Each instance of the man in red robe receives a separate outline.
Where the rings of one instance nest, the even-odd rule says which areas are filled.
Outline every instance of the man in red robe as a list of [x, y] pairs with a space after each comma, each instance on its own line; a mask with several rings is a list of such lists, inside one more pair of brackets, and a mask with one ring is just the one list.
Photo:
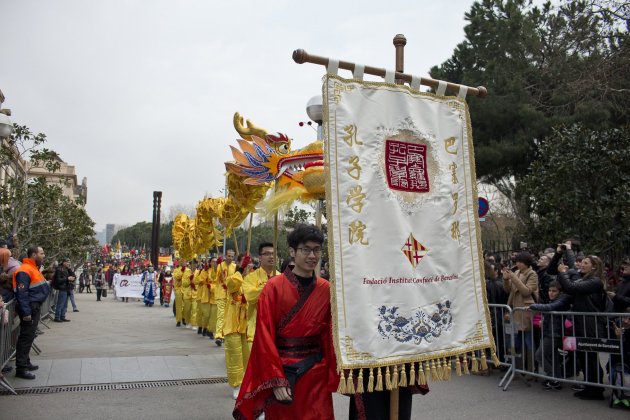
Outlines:
[[320, 230], [314, 226], [299, 225], [287, 237], [290, 255], [296, 260], [294, 268], [270, 279], [259, 296], [255, 336], [249, 361], [233, 413], [235, 419], [256, 419], [264, 415], [265, 419], [317, 420], [334, 419], [332, 396], [339, 384], [332, 338], [332, 327], [329, 283], [314, 274], [321, 255], [323, 236]]

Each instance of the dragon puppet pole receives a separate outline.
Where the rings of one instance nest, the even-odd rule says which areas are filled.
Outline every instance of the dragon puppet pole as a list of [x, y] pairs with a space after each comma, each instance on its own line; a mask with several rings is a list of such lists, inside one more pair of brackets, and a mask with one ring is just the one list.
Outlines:
[[213, 218], [212, 223], [212, 231], [214, 239], [216, 251], [217, 253], [217, 257], [222, 254], [220, 252], [218, 243], [219, 243], [216, 226], [215, 227], [214, 220]]
[[246, 255], [250, 255], [250, 251], [252, 235], [253, 221], [253, 212], [250, 213], [249, 223], [248, 234], [246, 250]]
[[233, 230], [233, 236], [235, 251], [235, 256], [238, 257], [239, 255], [238, 241], [237, 240], [236, 232], [237, 231]]

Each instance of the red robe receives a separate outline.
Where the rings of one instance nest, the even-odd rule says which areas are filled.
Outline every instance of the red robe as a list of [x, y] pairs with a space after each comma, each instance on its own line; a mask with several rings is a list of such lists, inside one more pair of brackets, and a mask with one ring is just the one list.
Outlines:
[[[332, 339], [332, 324], [330, 306], [330, 287], [327, 281], [319, 277], [307, 287], [301, 286], [291, 271], [287, 269], [285, 273], [271, 278], [259, 296], [256, 328], [256, 332], [250, 357], [233, 414], [236, 419], [255, 419], [264, 411], [267, 419], [316, 420], [334, 419], [332, 395], [337, 389], [339, 382]], [[289, 386], [283, 370], [283, 365], [294, 363], [304, 359], [306, 347], [312, 349], [314, 344], [324, 357], [301, 377], [293, 390], [293, 402], [289, 405], [276, 402], [272, 388], [280, 386]], [[282, 344], [279, 350], [278, 343]]]

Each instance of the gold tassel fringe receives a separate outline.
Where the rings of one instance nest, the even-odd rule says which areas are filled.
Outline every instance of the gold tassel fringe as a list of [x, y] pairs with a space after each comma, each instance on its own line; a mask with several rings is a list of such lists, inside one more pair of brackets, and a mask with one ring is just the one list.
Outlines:
[[394, 389], [398, 388], [399, 375], [398, 370], [398, 366], [393, 366], [392, 368], [393, 372], [392, 377], [392, 389]]
[[421, 385], [426, 385], [426, 379], [425, 374], [423, 368], [423, 362], [419, 362], [418, 379], [418, 384]]
[[339, 385], [337, 391], [337, 393], [342, 394], [346, 394], [346, 383], [344, 373], [344, 372], [342, 369], [340, 376], [340, 380]]
[[373, 392], [374, 390], [374, 381], [373, 368], [370, 368], [369, 372], [368, 385], [368, 392]]
[[383, 391], [383, 379], [381, 371], [381, 368], [377, 368], [377, 383], [375, 389], [375, 391]]
[[463, 365], [464, 369], [464, 374], [469, 375], [467, 374], [471, 374], [470, 373], [468, 365], [468, 361], [467, 354], [464, 354], [462, 358]]
[[474, 374], [475, 373], [479, 371], [478, 361], [476, 356], [473, 352], [472, 355], [472, 359], [471, 370]]
[[456, 372], [457, 376], [462, 376], [462, 368], [460, 360], [461, 355], [457, 355], [459, 356], [456, 356]]
[[436, 381], [440, 379], [437, 372], [437, 368], [436, 364], [434, 360], [432, 360], [430, 361], [431, 379], [435, 381]]
[[416, 379], [415, 372], [415, 363], [411, 363], [409, 379], [409, 386], [414, 386], [415, 384], [415, 377]]
[[486, 357], [485, 350], [482, 350], [481, 363], [481, 369], [485, 371], [488, 370], [487, 358]]
[[364, 393], [363, 371], [363, 369], [359, 369], [359, 374], [357, 380], [356, 394], [357, 393]]
[[494, 364], [494, 366], [498, 368], [500, 365], [500, 361], [496, 354], [497, 353], [493, 350], [492, 349], [491, 357]]
[[452, 361], [450, 358], [445, 361], [445, 380], [449, 381], [451, 380], [452, 372]]
[[386, 367], [386, 374], [385, 378], [386, 390], [392, 390], [391, 376], [390, 373], [390, 366]]
[[353, 377], [353, 371], [351, 370], [349, 370], [349, 374], [347, 380], [347, 384], [346, 389], [348, 394], [352, 395], [355, 394], [355, 389]]
[[401, 365], [401, 369], [400, 378], [399, 387], [406, 387], [407, 385], [407, 378], [406, 369], [405, 365]]

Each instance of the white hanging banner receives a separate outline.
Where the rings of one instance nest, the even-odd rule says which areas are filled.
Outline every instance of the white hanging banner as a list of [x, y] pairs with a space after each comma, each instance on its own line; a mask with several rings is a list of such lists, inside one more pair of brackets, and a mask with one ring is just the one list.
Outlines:
[[395, 81], [395, 72], [392, 70], [386, 70], [386, 74], [384, 79], [386, 83], [388, 83], [393, 84]]
[[[425, 368], [437, 366], [444, 375], [467, 353], [474, 359], [473, 351], [493, 347], [490, 320], [487, 306], [477, 211], [478, 202], [470, 121], [466, 101], [456, 97], [444, 97], [383, 83], [353, 81], [327, 74], [324, 83], [325, 147], [328, 180], [326, 191], [329, 249], [332, 276], [331, 293], [335, 345], [339, 369], [350, 369], [395, 366], [394, 372], [406, 364], [406, 370], [416, 369], [416, 362], [426, 362]], [[480, 363], [486, 364], [485, 351]]]
[[463, 85], [461, 85], [459, 89], [458, 96], [460, 98], [465, 99], [467, 94], [468, 88], [467, 86]]
[[417, 76], [413, 76], [412, 74], [412, 79], [410, 85], [411, 88], [415, 90], [420, 90], [421, 82], [421, 78]]
[[438, 87], [436, 91], [436, 94], [440, 96], [444, 96], [446, 92], [447, 87], [447, 83], [443, 81], [439, 81], [438, 83]]
[[354, 70], [353, 73], [353, 78], [359, 80], [363, 80], [364, 74], [365, 66], [361, 64], [355, 64]]
[[327, 67], [327, 73], [337, 75], [338, 73], [339, 64], [339, 60], [331, 59], [330, 58]]

